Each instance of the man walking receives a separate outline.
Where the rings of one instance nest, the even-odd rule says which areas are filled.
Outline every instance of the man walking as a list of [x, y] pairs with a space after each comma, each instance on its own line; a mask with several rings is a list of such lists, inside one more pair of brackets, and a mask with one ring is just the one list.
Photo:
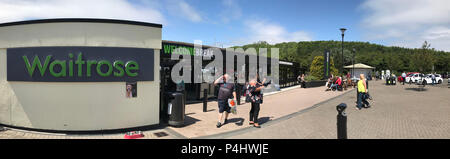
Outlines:
[[[222, 125], [227, 123], [227, 119], [228, 115], [231, 111], [231, 107], [228, 104], [228, 99], [232, 99], [233, 97], [236, 102], [236, 94], [234, 82], [232, 78], [231, 78], [229, 74], [225, 74], [214, 81], [215, 86], [219, 85], [219, 90], [217, 99], [218, 99], [219, 114], [218, 119], [217, 128], [220, 128]], [[221, 122], [223, 117], [225, 122]]]
[[378, 70], [377, 72], [376, 70], [375, 77], [376, 75], [376, 80], [380, 79], [379, 74]]
[[432, 85], [434, 85], [436, 81], [436, 77], [435, 74], [433, 74], [431, 75], [432, 81]]

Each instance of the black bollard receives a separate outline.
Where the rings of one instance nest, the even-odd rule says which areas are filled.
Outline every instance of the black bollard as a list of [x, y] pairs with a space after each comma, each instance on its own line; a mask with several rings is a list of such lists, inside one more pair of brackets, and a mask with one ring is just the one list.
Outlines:
[[337, 106], [336, 105], [337, 112], [338, 110], [337, 121], [337, 138], [340, 139], [347, 139], [347, 116], [345, 112], [345, 110], [347, 106], [345, 103], [342, 103]]
[[237, 100], [237, 105], [240, 105], [241, 98], [240, 100], [241, 96], [241, 86], [238, 85], [237, 88], [236, 92], [237, 91], [236, 93], [237, 97], [236, 96]]
[[207, 112], [207, 97], [208, 99], [207, 94], [207, 89], [204, 89], [204, 93], [203, 104], [203, 112]]

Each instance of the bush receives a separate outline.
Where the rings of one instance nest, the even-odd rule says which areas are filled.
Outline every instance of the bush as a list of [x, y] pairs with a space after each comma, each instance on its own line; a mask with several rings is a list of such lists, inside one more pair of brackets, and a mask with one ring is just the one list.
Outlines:
[[[315, 56], [310, 67], [310, 75], [313, 76], [317, 77], [318, 79], [322, 79], [324, 74], [324, 57], [322, 56]], [[336, 75], [338, 74], [338, 70], [335, 68], [333, 59], [331, 57], [330, 59], [330, 77], [331, 75], [331, 74]]]
[[315, 76], [309, 75], [307, 76], [305, 76], [305, 81], [314, 81], [319, 80], [321, 79]]

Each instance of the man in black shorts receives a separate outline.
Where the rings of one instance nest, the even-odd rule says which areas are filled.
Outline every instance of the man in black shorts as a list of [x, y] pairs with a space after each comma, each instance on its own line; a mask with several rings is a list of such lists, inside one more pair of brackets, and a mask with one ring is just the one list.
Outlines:
[[[219, 90], [217, 100], [218, 98], [219, 116], [217, 125], [217, 128], [221, 127], [222, 125], [227, 123], [228, 112], [229, 114], [231, 109], [228, 104], [228, 99], [230, 99], [234, 98], [235, 101], [236, 99], [236, 94], [234, 82], [230, 75], [229, 74], [225, 74], [214, 81], [215, 86], [219, 85]], [[224, 115], [225, 117], [224, 122], [221, 122], [221, 121]]]

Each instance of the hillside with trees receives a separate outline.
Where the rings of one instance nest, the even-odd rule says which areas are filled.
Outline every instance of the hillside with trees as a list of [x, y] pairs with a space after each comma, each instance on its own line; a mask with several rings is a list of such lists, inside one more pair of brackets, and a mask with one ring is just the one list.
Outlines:
[[[355, 48], [355, 63], [363, 63], [377, 68], [375, 70], [384, 70], [388, 69], [396, 73], [404, 71], [408, 72], [416, 71], [420, 71], [424, 73], [429, 73], [432, 71], [440, 73], [444, 73], [450, 71], [450, 52], [438, 51], [432, 48], [429, 43], [425, 41], [422, 47], [413, 49], [409, 48], [395, 47], [391, 47], [365, 42], [344, 42], [344, 66], [352, 64], [353, 54], [352, 50]], [[337, 69], [339, 70], [342, 62], [341, 57], [341, 41], [316, 41], [286, 42], [272, 45], [262, 41], [255, 43], [242, 46], [244, 49], [252, 47], [257, 49], [262, 48], [267, 48], [270, 55], [270, 48], [279, 48], [280, 54], [280, 60], [286, 61], [297, 62], [300, 64], [301, 71], [307, 73], [309, 72], [314, 57], [319, 56], [323, 56], [324, 50], [330, 50], [332, 58]]]

